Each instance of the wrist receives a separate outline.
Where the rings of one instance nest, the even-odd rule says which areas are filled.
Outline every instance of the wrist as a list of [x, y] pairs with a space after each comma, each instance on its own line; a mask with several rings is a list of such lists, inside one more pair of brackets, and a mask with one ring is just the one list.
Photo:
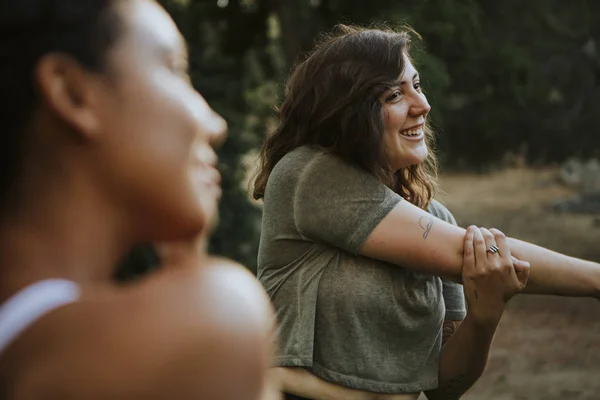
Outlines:
[[494, 333], [500, 321], [501, 317], [503, 313], [503, 310], [489, 312], [491, 311], [487, 310], [488, 311], [480, 313], [468, 311], [466, 316], [465, 321], [469, 320], [478, 330], [487, 331]]

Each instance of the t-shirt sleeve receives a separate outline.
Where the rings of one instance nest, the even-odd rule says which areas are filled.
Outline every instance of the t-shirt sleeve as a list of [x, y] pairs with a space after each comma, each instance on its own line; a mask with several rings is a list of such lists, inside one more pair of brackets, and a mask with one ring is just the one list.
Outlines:
[[382, 183], [377, 177], [365, 170], [347, 163], [333, 154], [323, 153], [316, 156], [309, 162], [300, 176], [294, 195], [294, 218], [298, 232], [308, 239], [329, 244], [342, 249], [356, 256], [362, 244], [373, 230], [402, 198]]
[[[456, 321], [462, 321], [466, 315], [466, 307], [463, 289], [462, 285], [453, 282], [442, 280], [443, 284], [443, 295], [446, 309], [445, 320]], [[454, 217], [447, 208], [437, 201], [433, 200], [429, 210], [430, 213], [436, 217], [456, 226], [457, 224]]]
[[443, 319], [450, 321], [462, 321], [466, 315], [466, 308], [464, 294], [462, 285], [452, 282], [442, 280], [443, 286], [443, 295], [446, 309], [445, 318]]

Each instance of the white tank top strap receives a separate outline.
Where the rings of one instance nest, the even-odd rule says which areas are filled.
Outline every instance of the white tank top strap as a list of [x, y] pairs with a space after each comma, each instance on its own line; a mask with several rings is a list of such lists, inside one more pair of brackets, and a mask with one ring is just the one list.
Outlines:
[[24, 288], [0, 306], [0, 354], [25, 330], [46, 314], [67, 304], [72, 303], [77, 301], [80, 295], [79, 287], [73, 282], [67, 280], [57, 279], [51, 279], [38, 282]]

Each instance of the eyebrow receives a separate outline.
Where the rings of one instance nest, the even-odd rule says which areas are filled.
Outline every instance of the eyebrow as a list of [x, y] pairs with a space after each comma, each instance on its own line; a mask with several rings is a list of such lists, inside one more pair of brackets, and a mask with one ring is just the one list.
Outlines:
[[[398, 80], [400, 81], [396, 81], [396, 85], [399, 86], [401, 86], [409, 82], [406, 80]], [[411, 82], [415, 80], [415, 79], [419, 77], [419, 73], [417, 72], [415, 72], [411, 81]]]

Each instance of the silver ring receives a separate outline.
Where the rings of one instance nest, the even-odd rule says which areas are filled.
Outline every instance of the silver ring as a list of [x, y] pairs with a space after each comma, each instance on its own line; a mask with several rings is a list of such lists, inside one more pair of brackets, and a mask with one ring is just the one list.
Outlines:
[[495, 245], [491, 245], [488, 249], [487, 252], [489, 252], [493, 254], [497, 253], [499, 252], [499, 248]]

